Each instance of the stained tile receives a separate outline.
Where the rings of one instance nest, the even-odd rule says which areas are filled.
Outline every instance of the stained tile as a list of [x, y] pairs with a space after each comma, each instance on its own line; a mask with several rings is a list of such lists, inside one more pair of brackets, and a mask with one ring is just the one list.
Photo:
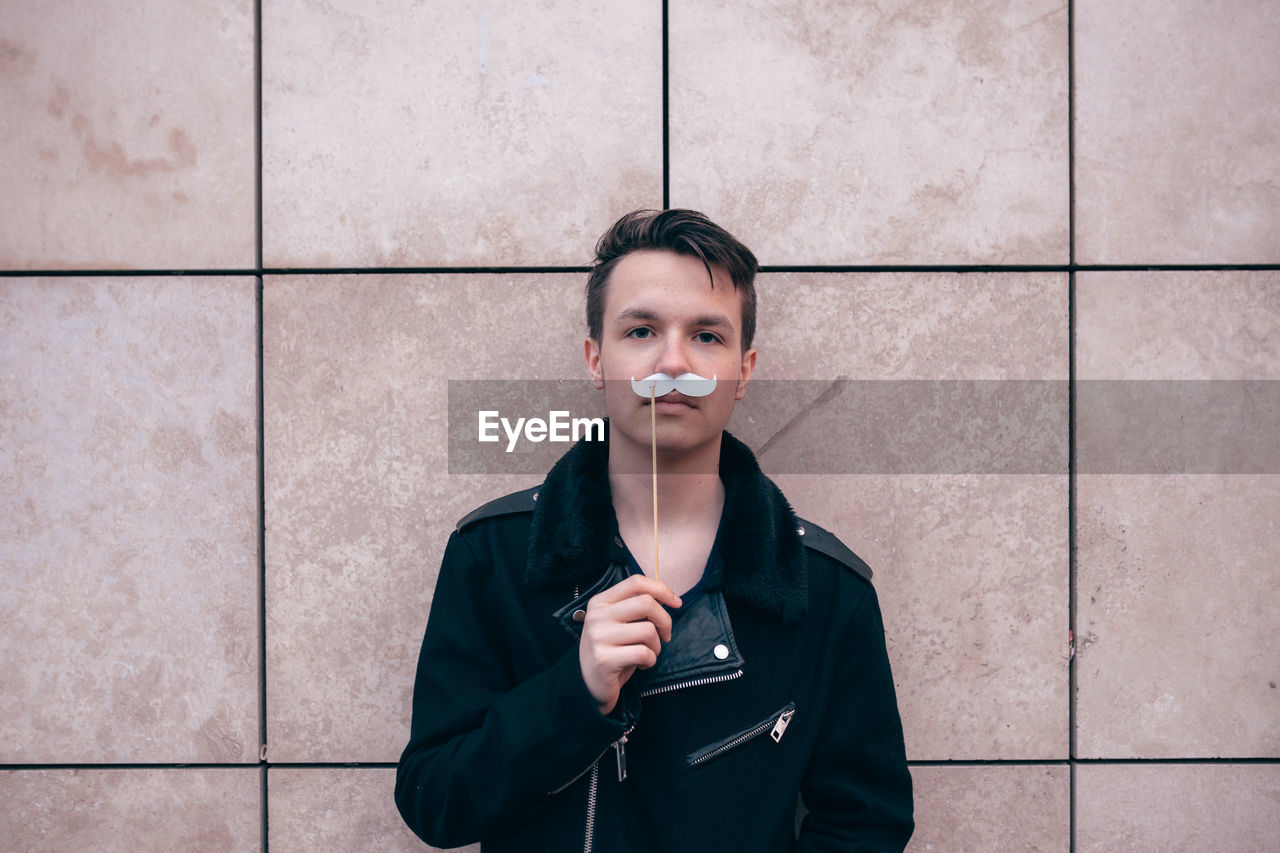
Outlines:
[[0, 795], [7, 806], [0, 813], [0, 832], [7, 849], [39, 853], [60, 853], [71, 850], [91, 850], [102, 853], [135, 853], [140, 850], [226, 851], [233, 853], [261, 850], [261, 772], [254, 768], [172, 769], [36, 770], [0, 772]]
[[[1280, 504], [1280, 476], [1274, 473], [1179, 474], [1150, 471], [1124, 475], [1100, 472], [1077, 477], [1077, 743], [1081, 757], [1255, 757], [1280, 755], [1279, 670], [1270, 649], [1280, 625], [1280, 597], [1272, 578], [1280, 551], [1275, 542], [1275, 507]], [[1280, 320], [1274, 272], [1080, 274], [1077, 289], [1078, 376], [1083, 384], [1102, 378], [1151, 385], [1176, 378], [1215, 381], [1280, 378], [1280, 356], [1271, 343]]]
[[269, 750], [275, 761], [394, 761], [407, 741], [413, 677], [434, 582], [447, 536], [459, 518], [491, 498], [541, 481], [541, 475], [449, 475], [446, 441], [448, 380], [585, 378], [580, 340], [585, 336], [580, 275], [475, 275], [268, 276], [264, 293], [264, 352]]
[[[1065, 474], [971, 474], [946, 473], [836, 475], [807, 470], [778, 474], [792, 457], [816, 450], [807, 437], [792, 448], [794, 429], [754, 436], [763, 469], [775, 477], [798, 513], [837, 533], [875, 572], [910, 759], [1064, 759], [1067, 751], [1067, 486]], [[795, 275], [766, 275], [761, 282], [758, 376], [771, 380], [852, 378], [856, 383], [977, 378], [1003, 382], [1042, 380], [1061, 396], [1056, 409], [1065, 445], [1066, 278], [1059, 275]], [[849, 432], [832, 426], [824, 440]], [[852, 413], [873, 420], [878, 412]]]
[[1083, 0], [1074, 6], [1075, 130], [1074, 154], [1076, 258], [1084, 263], [1273, 263], [1280, 259], [1280, 67], [1273, 47], [1280, 41], [1280, 18], [1270, 4], [1236, 4], [1213, 11], [1188, 0]]
[[0, 215], [0, 267], [16, 269], [241, 268], [253, 266], [255, 247], [254, 45], [252, 4], [196, 0], [178, 5], [157, 0], [49, 3], [20, 0], [5, 3], [0, 17], [0, 135], [6, 154], [0, 168], [0, 193], [7, 201]]
[[1275, 535], [1276, 507], [1280, 505], [1280, 476], [1115, 476], [1082, 476], [1077, 484], [1078, 612], [1077, 745], [1081, 757], [1280, 757], [1280, 680], [1274, 640], [1280, 630], [1280, 596], [1273, 576], [1280, 554]]
[[254, 760], [258, 751], [257, 518], [255, 288], [253, 278], [68, 278], [4, 278], [0, 290], [0, 445], [7, 449], [0, 467], [0, 656], [0, 754], [7, 763], [86, 762], [217, 762]]
[[499, 5], [487, 10], [465, 0], [414, 6], [378, 0], [353, 4], [267, 2], [263, 9], [263, 174], [264, 254], [267, 266], [436, 265], [584, 265], [601, 226], [630, 209], [662, 205], [662, 136], [661, 23], [659, 6], [611, 0], [588, 11], [566, 0], [543, 3], [535, 14], [522, 5]]
[[952, 0], [851, 5], [834, 0], [671, 5], [669, 10], [671, 204], [704, 210], [752, 246], [765, 264], [936, 263], [1065, 263], [1068, 253], [1067, 9], [1062, 3], [957, 2]]
[[1066, 851], [1070, 849], [1070, 777], [1066, 766], [929, 766], [912, 768], [915, 797], [916, 829], [907, 850], [916, 853], [927, 851], [1046, 851]]
[[1083, 765], [1076, 770], [1076, 849], [1082, 853], [1108, 853], [1115, 850], [1169, 853], [1198, 853], [1209, 849], [1219, 853], [1250, 853], [1273, 849], [1280, 826], [1280, 765], [1215, 764], [1211, 765]]
[[[269, 848], [280, 853], [330, 850], [351, 853], [438, 850], [418, 840], [401, 819], [394, 802], [395, 769], [308, 768], [304, 769], [272, 769], [269, 774]], [[464, 853], [479, 853], [479, 844], [454, 849]]]

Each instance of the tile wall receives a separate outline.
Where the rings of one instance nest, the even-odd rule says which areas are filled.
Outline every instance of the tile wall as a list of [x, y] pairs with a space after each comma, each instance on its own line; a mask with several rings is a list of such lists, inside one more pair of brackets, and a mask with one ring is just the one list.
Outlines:
[[[446, 532], [468, 509], [537, 477], [447, 473], [447, 381], [463, 379], [580, 379], [581, 287], [595, 238], [624, 211], [666, 205], [704, 210], [759, 253], [761, 379], [1031, 382], [1048, 389], [1062, 463], [1050, 470], [805, 472], [792, 463], [833, 433], [798, 428], [760, 455], [801, 513], [836, 531], [875, 569], [917, 791], [916, 850], [1262, 850], [1280, 833], [1280, 466], [1272, 435], [1280, 357], [1280, 8], [1273, 0], [964, 0], [664, 2], [546, 0], [538, 4], [236, 1], [10, 0], [0, 17], [0, 423], [0, 835], [16, 850], [422, 850], [393, 809], [394, 763], [406, 738], [414, 665]], [[1195, 468], [1094, 466], [1081, 452], [1090, 388], [1175, 380], [1251, 383], [1240, 407], [1185, 411], [1200, 435], [1243, 423], [1270, 452]], [[1128, 439], [1157, 441], [1166, 423], [1129, 426]]]

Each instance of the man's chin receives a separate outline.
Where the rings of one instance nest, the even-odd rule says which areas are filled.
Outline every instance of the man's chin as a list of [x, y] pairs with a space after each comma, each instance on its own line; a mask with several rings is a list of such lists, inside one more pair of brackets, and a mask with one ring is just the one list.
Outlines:
[[[692, 417], [681, 416], [663, 418], [660, 411], [657, 426], [657, 444], [659, 455], [690, 453], [718, 440], [722, 431], [704, 422], [695, 409], [690, 412]], [[652, 437], [649, 407], [645, 406], [639, 414], [622, 424], [611, 417], [611, 442], [621, 439], [648, 453], [651, 447]]]

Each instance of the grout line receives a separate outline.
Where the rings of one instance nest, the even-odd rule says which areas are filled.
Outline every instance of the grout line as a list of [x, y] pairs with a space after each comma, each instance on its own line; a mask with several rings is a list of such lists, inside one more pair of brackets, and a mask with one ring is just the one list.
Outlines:
[[263, 268], [263, 156], [262, 85], [262, 49], [261, 0], [255, 0], [254, 7], [254, 76], [255, 80], [254, 103], [255, 184], [255, 270], [260, 274]]
[[[758, 270], [763, 273], [896, 272], [1012, 273], [1021, 272], [1125, 272], [1202, 271], [1280, 271], [1280, 263], [1238, 264], [1217, 263], [1213, 264], [1100, 264], [1088, 265], [1066, 264], [1017, 264], [849, 265], [763, 265]], [[588, 273], [591, 267], [529, 267], [399, 267], [265, 269], [268, 274], [296, 274], [342, 272], [347, 273], [518, 273]]]
[[1178, 757], [1156, 758], [1077, 758], [1067, 759], [973, 759], [951, 760], [942, 759], [924, 760], [908, 760], [908, 765], [913, 767], [982, 766], [1101, 766], [1156, 765], [1196, 766], [1203, 765], [1238, 765], [1242, 764], [1274, 766], [1280, 766], [1280, 757]]
[[1244, 264], [1209, 263], [1205, 264], [1093, 264], [1085, 265], [1069, 263], [1065, 264], [1004, 264], [852, 265], [765, 265], [760, 267], [760, 272], [814, 272], [818, 273], [835, 272], [867, 272], [871, 273], [918, 272], [989, 273], [1032, 272], [1167, 272], [1190, 271], [1210, 272], [1217, 271], [1280, 271], [1280, 264], [1272, 263]]
[[[587, 274], [590, 266], [422, 267], [401, 267], [354, 267], [238, 268], [189, 270], [175, 269], [56, 270], [0, 270], [0, 278], [69, 277], [145, 277], [166, 276], [331, 275], [416, 274], [452, 275], [495, 274]], [[1193, 264], [1001, 265], [982, 264], [952, 265], [768, 265], [760, 267], [760, 273], [950, 273], [963, 274], [1040, 272], [1051, 273], [1096, 272], [1187, 272], [1280, 271], [1280, 264]]]
[[1075, 155], [1074, 0], [1067, 0], [1067, 48], [1068, 236], [1068, 260], [1071, 270], [1068, 275], [1068, 414], [1067, 433], [1068, 583], [1068, 625], [1070, 642], [1067, 669], [1068, 692], [1069, 824], [1069, 852], [1076, 853], [1076, 767], [1077, 745], [1076, 718], [1077, 662], [1075, 657], [1078, 595], [1076, 521], [1076, 473], [1075, 469], [1076, 369], [1076, 237]]
[[[1052, 759], [955, 759], [908, 760], [909, 767], [1007, 767], [1030, 766], [1042, 767], [1063, 766], [1074, 768], [1085, 766], [1230, 766], [1238, 765], [1280, 766], [1280, 757], [1171, 757], [1167, 758], [1090, 758]], [[55, 763], [0, 764], [0, 772], [47, 771], [69, 770], [86, 771], [106, 770], [239, 769], [275, 770], [280, 769], [397, 769], [397, 762], [316, 762], [240, 762], [218, 763], [209, 762]]]
[[165, 762], [75, 763], [71, 762], [53, 763], [0, 764], [0, 772], [75, 770], [131, 770], [206, 769], [256, 769], [262, 767], [261, 762], [234, 762], [224, 763], [202, 762]]
[[1072, 0], [1067, 1], [1067, 42], [1068, 60], [1067, 71], [1068, 79], [1067, 104], [1068, 132], [1067, 136], [1068, 146], [1068, 255], [1069, 263], [1074, 269], [1076, 262], [1075, 239], [1075, 216], [1076, 212], [1075, 193], [1075, 147], [1074, 140], [1075, 118], [1074, 47], [1074, 6]]
[[261, 846], [263, 853], [267, 852], [268, 846], [269, 815], [268, 810], [268, 789], [269, 781], [268, 766], [264, 763], [260, 769], [260, 799], [261, 821]]
[[91, 763], [75, 763], [71, 762], [55, 763], [0, 764], [0, 772], [75, 770], [140, 770], [195, 769], [258, 769], [264, 771], [270, 769], [394, 769], [399, 765], [395, 762], [255, 762], [173, 762]]
[[259, 750], [260, 762], [265, 763], [265, 748], [267, 741], [266, 691], [266, 589], [265, 484], [265, 412], [263, 304], [264, 296], [262, 262], [261, 149], [261, 1], [255, 2], [255, 57], [257, 85], [256, 114], [258, 200], [256, 218], [257, 243], [256, 296], [256, 336], [258, 432], [257, 439], [258, 515], [258, 570], [259, 696]]
[[438, 266], [419, 266], [417, 267], [330, 267], [263, 268], [264, 273], [274, 275], [353, 274], [357, 275], [378, 274], [510, 274], [522, 273], [555, 274], [587, 274], [592, 268], [588, 266]]
[[845, 265], [831, 264], [829, 265], [762, 265], [758, 271], [762, 273], [917, 273], [923, 272], [956, 273], [1031, 272], [1066, 272], [1070, 269], [1068, 265], [994, 265], [986, 264], [964, 265]]
[[27, 277], [49, 277], [53, 278], [70, 277], [135, 277], [180, 276], [192, 277], [209, 276], [222, 276], [226, 277], [252, 275], [258, 274], [259, 270], [254, 268], [197, 269], [134, 269], [124, 268], [116, 269], [0, 270], [0, 277], [6, 278]]
[[1007, 766], [1012, 767], [1023, 766], [1048, 767], [1055, 766], [1067, 766], [1069, 762], [1063, 759], [934, 759], [930, 760], [907, 760], [908, 767], [962, 767]]
[[256, 370], [258, 422], [257, 451], [258, 502], [257, 528], [258, 538], [258, 589], [259, 701], [260, 841], [262, 853], [267, 853], [269, 844], [267, 733], [266, 562], [265, 509], [265, 421], [263, 291], [263, 137], [262, 64], [262, 0], [254, 0], [254, 57], [255, 227], [256, 319]]
[[267, 766], [272, 770], [283, 769], [397, 769], [399, 762], [331, 762], [268, 762]]
[[257, 393], [258, 425], [257, 446], [258, 509], [257, 522], [258, 546], [258, 603], [259, 729], [259, 764], [262, 768], [263, 794], [262, 808], [264, 853], [266, 834], [267, 705], [266, 593], [265, 478], [265, 415], [263, 339], [263, 280], [260, 275], [256, 281], [257, 325]]
[[1076, 732], [1077, 708], [1078, 668], [1075, 654], [1079, 642], [1078, 619], [1078, 563], [1076, 530], [1077, 520], [1077, 473], [1075, 468], [1076, 454], [1076, 353], [1076, 273], [1070, 273], [1068, 279], [1068, 356], [1067, 491], [1068, 531], [1068, 625], [1070, 640], [1068, 666], [1068, 755], [1073, 761], [1077, 755], [1077, 736]]
[[1068, 816], [1069, 834], [1069, 853], [1075, 853], [1077, 832], [1076, 827], [1077, 799], [1077, 765], [1073, 760], [1069, 766], [1069, 812]]
[[669, 90], [669, 51], [668, 0], [663, 0], [661, 8], [662, 81], [662, 209], [669, 209], [671, 205], [670, 200], [670, 113]]
[[1070, 772], [1069, 801], [1069, 850], [1074, 853], [1076, 846], [1076, 832], [1075, 821], [1076, 805], [1075, 772], [1077, 756], [1077, 703], [1078, 667], [1075, 652], [1078, 647], [1078, 567], [1076, 529], [1077, 511], [1077, 479], [1075, 467], [1076, 407], [1076, 273], [1068, 275], [1068, 403], [1067, 444], [1068, 574], [1068, 622], [1070, 642], [1067, 669], [1068, 691], [1068, 752]]

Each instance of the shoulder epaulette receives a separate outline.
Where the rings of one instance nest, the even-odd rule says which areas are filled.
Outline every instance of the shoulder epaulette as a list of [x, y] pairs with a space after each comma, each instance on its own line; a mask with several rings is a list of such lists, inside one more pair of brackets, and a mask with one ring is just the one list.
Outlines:
[[540, 486], [537, 486], [509, 494], [490, 501], [471, 512], [458, 521], [455, 529], [459, 531], [472, 524], [483, 519], [526, 512], [533, 512], [537, 498], [537, 493]]
[[797, 530], [805, 546], [834, 559], [869, 581], [872, 577], [872, 571], [867, 564], [846, 546], [837, 536], [818, 525], [805, 519], [798, 519], [799, 526]]

